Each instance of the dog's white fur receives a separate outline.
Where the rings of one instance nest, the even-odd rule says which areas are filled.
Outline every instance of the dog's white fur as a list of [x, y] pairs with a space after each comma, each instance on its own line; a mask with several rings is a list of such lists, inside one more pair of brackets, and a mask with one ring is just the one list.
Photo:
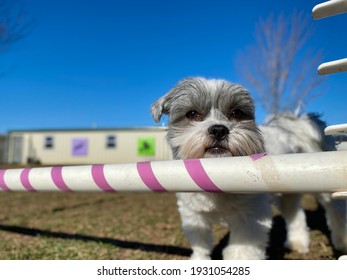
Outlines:
[[[246, 89], [239, 85], [230, 83], [224, 80], [209, 80], [202, 78], [190, 78], [183, 80], [179, 83], [164, 96], [153, 103], [151, 110], [154, 119], [157, 123], [163, 114], [167, 114], [169, 118], [167, 141], [171, 147], [175, 159], [233, 156], [245, 156], [264, 151], [263, 140], [255, 124], [253, 100]], [[230, 238], [226, 247], [223, 251], [223, 259], [265, 259], [268, 240], [268, 234], [271, 227], [271, 210], [268, 195], [264, 194], [249, 195], [243, 194], [217, 193], [178, 193], [177, 198], [179, 211], [181, 216], [183, 230], [193, 250], [191, 259], [210, 259], [213, 246], [213, 237], [211, 225], [215, 223], [222, 223], [230, 229]]]
[[[306, 114], [301, 116], [289, 112], [285, 112], [275, 116], [269, 116], [265, 124], [259, 127], [264, 138], [266, 151], [270, 154], [309, 153], [336, 150], [335, 145], [335, 141], [333, 137], [324, 135], [325, 122], [322, 121], [317, 114]], [[287, 238], [286, 245], [291, 249], [303, 253], [308, 252], [310, 242], [309, 231], [307, 227], [305, 214], [300, 204], [301, 195], [295, 194], [284, 194], [279, 197], [280, 201], [279, 206], [287, 226]], [[332, 243], [336, 249], [347, 252], [347, 233], [346, 210], [346, 200], [332, 200], [330, 194], [324, 193], [315, 196], [322, 205], [326, 211], [327, 222], [331, 230]]]

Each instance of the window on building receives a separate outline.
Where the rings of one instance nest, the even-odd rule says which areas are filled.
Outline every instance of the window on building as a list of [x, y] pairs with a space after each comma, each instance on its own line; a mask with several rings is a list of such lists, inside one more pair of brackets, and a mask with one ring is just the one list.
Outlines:
[[115, 135], [108, 135], [106, 138], [106, 148], [111, 149], [112, 149], [116, 148], [117, 144], [117, 139]]
[[54, 147], [54, 137], [52, 136], [46, 136], [44, 140], [44, 147], [47, 149], [53, 149]]

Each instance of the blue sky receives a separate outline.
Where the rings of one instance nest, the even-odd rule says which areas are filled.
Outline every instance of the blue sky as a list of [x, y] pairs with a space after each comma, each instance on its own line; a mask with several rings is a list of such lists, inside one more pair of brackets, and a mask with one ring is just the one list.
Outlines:
[[[153, 1], [129, 0], [125, 1], [111, 0], [24, 0], [25, 9], [32, 22], [27, 36], [6, 52], [0, 54], [0, 69], [3, 74], [0, 79], [1, 106], [0, 115], [0, 133], [17, 129], [71, 128], [151, 126], [155, 124], [150, 115], [149, 109], [152, 102], [164, 94], [182, 78], [190, 76], [202, 76], [210, 78], [221, 78], [240, 83], [235, 60], [240, 51], [253, 42], [255, 24], [261, 18], [265, 18], [271, 13], [292, 13], [295, 9], [310, 14], [313, 7], [322, 1], [306, 0], [274, 0], [252, 1], [217, 0], [210, 1], [200, 0]], [[345, 35], [347, 23], [347, 13], [334, 17], [312, 21], [315, 31], [310, 41], [313, 46], [321, 48], [324, 53], [324, 62], [347, 57], [347, 39]], [[346, 122], [347, 86], [347, 73], [331, 74], [324, 83], [325, 94], [308, 105], [307, 110], [324, 114], [324, 119], [330, 124]], [[266, 115], [258, 105], [257, 110], [257, 120], [260, 124]]]

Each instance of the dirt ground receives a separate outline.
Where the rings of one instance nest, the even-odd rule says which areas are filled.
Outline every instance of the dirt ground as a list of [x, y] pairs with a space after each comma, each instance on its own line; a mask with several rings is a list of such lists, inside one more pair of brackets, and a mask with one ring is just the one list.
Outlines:
[[[4, 193], [0, 193], [0, 259], [159, 259], [188, 259], [191, 251], [187, 242], [181, 231], [180, 221], [176, 206], [176, 201], [174, 193]], [[312, 196], [306, 195], [303, 200], [303, 206], [306, 212], [311, 238], [310, 252], [306, 254], [301, 254], [284, 249], [284, 243], [286, 232], [282, 218], [278, 215], [274, 216], [274, 224], [268, 249], [268, 259], [336, 259], [339, 254], [332, 247], [329, 237], [329, 233], [324, 216], [324, 211], [316, 202]], [[227, 239], [227, 233], [226, 229], [216, 226], [214, 230], [216, 235], [213, 259], [220, 259], [222, 249]]]

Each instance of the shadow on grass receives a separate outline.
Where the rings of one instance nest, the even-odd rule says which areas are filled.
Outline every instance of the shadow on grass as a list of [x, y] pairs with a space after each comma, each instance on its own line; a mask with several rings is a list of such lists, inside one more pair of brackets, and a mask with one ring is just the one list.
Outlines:
[[[165, 245], [160, 245], [137, 242], [125, 241], [109, 238], [96, 237], [92, 236], [77, 234], [71, 234], [59, 232], [54, 232], [50, 231], [24, 227], [18, 226], [0, 225], [0, 230], [13, 233], [22, 234], [28, 236], [36, 237], [59, 238], [69, 240], [76, 240], [88, 242], [94, 242], [112, 245], [120, 248], [137, 250], [141, 250], [149, 252], [163, 253], [173, 255], [188, 257], [192, 254], [192, 250], [181, 247]], [[216, 245], [211, 255], [212, 259], [217, 260], [222, 260], [222, 250], [227, 244], [229, 238], [229, 234], [226, 234], [222, 240]]]
[[176, 255], [189, 257], [191, 254], [191, 250], [184, 248], [175, 246], [151, 244], [138, 242], [125, 241], [109, 238], [96, 237], [92, 236], [77, 234], [71, 234], [59, 232], [54, 232], [50, 231], [24, 227], [16, 226], [0, 225], [0, 230], [15, 233], [21, 234], [29, 236], [38, 237], [58, 238], [70, 240], [76, 240], [88, 242], [94, 242], [113, 245], [120, 248], [137, 250], [141, 250], [150, 252], [163, 253], [171, 255]]
[[[18, 226], [0, 225], [0, 230], [8, 232], [20, 234], [28, 236], [36, 237], [59, 238], [69, 240], [77, 240], [87, 242], [94, 242], [112, 245], [120, 248], [137, 250], [141, 250], [149, 252], [163, 253], [173, 255], [188, 257], [192, 254], [192, 250], [181, 247], [166, 245], [160, 245], [137, 242], [125, 241], [109, 238], [96, 237], [92, 236], [77, 234], [71, 234], [60, 232], [54, 232], [50, 231], [24, 227]], [[227, 233], [215, 247], [212, 253], [211, 258], [214, 260], [222, 260], [222, 250], [227, 244], [229, 237]]]
[[[70, 240], [78, 240], [88, 242], [95, 242], [112, 245], [120, 248], [138, 250], [188, 257], [191, 255], [192, 251], [186, 248], [176, 246], [164, 245], [118, 240], [119, 239], [106, 238], [77, 234], [73, 234], [43, 230], [18, 226], [0, 225], [0, 230], [29, 236], [38, 237], [58, 238]], [[281, 260], [285, 259], [285, 255], [288, 251], [284, 245], [286, 238], [286, 228], [284, 220], [281, 216], [275, 216], [273, 219], [273, 225], [270, 234], [270, 242], [267, 251], [268, 259], [273, 260]], [[325, 220], [325, 210], [320, 206], [316, 211], [306, 211], [307, 224], [311, 230], [315, 229], [320, 231], [329, 237], [330, 233]], [[229, 237], [227, 233], [215, 247], [211, 256], [213, 260], [221, 260], [223, 248], [227, 245]], [[336, 256], [339, 252], [335, 252]]]

